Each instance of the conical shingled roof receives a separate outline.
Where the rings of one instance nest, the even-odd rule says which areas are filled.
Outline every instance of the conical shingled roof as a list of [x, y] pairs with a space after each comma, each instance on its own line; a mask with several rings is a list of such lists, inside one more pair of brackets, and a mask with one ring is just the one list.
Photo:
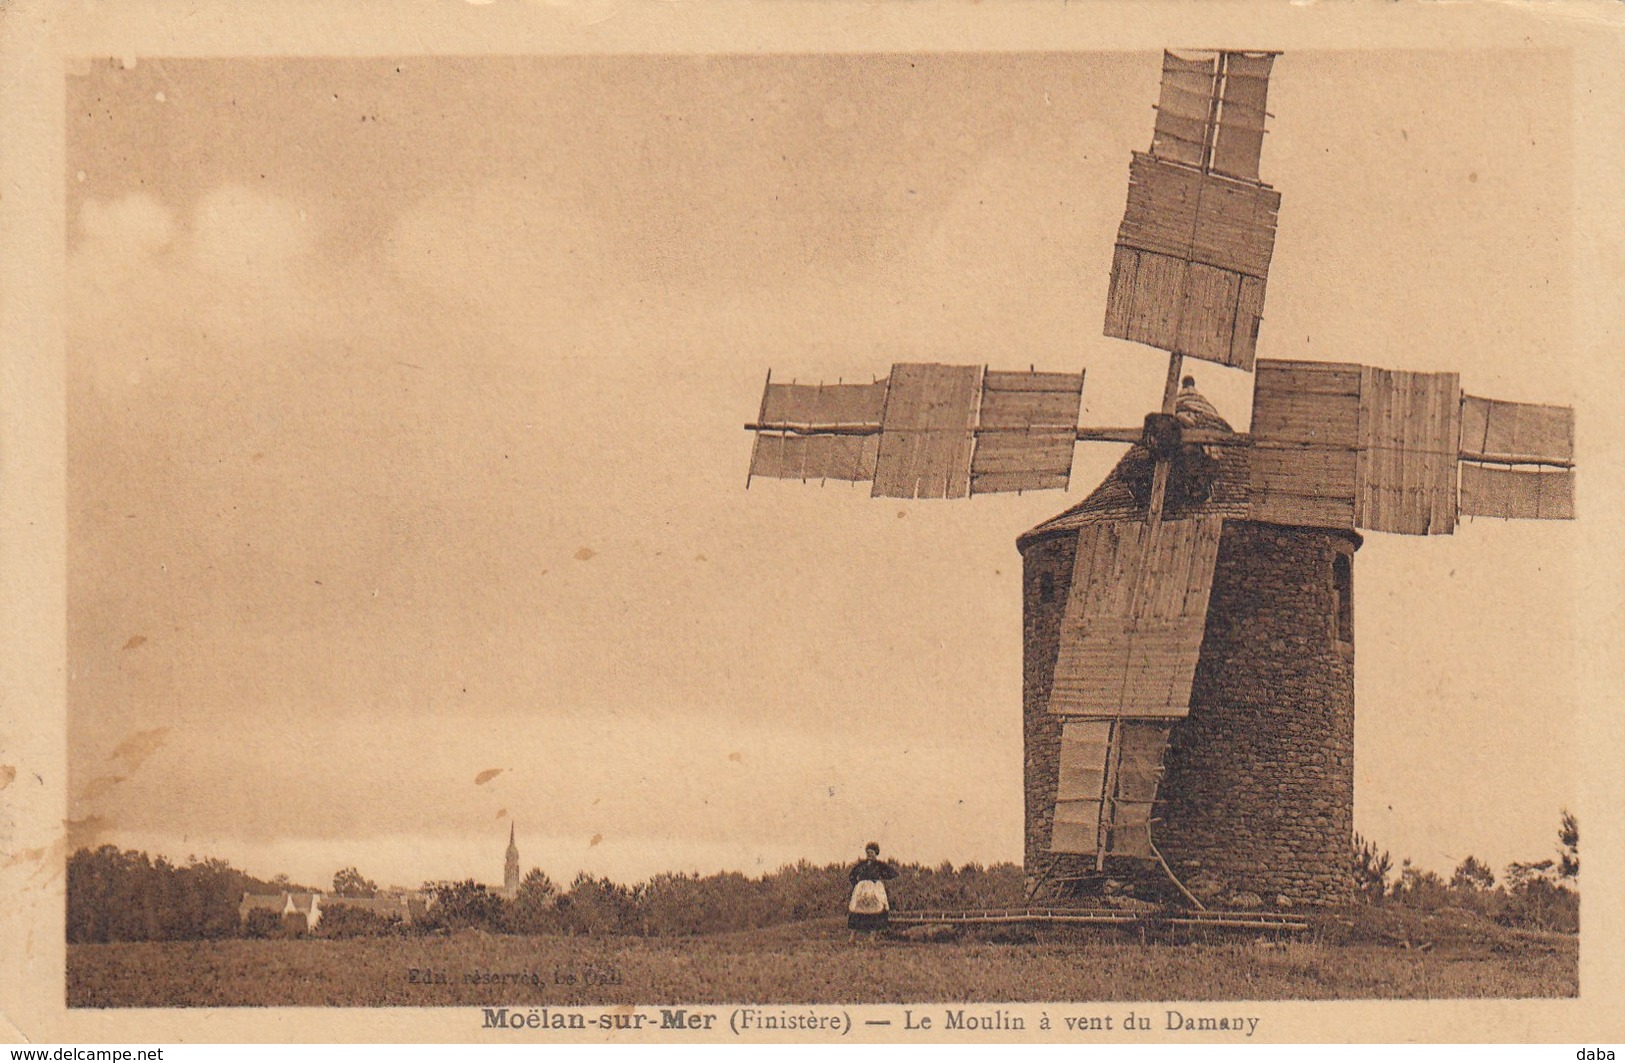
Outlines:
[[[1135, 499], [1127, 483], [1131, 471], [1145, 467], [1150, 458], [1144, 446], [1135, 444], [1099, 486], [1079, 504], [1025, 532], [1016, 542], [1020, 550], [1039, 540], [1071, 532], [1089, 524], [1111, 521], [1144, 520], [1148, 507]], [[1204, 449], [1218, 466], [1209, 499], [1193, 506], [1171, 493], [1165, 497], [1164, 515], [1169, 521], [1197, 515], [1213, 515], [1245, 520], [1248, 515], [1248, 448], [1243, 446], [1213, 446]], [[1195, 387], [1192, 378], [1187, 377], [1176, 397], [1175, 416], [1183, 427], [1232, 431], [1231, 426]]]

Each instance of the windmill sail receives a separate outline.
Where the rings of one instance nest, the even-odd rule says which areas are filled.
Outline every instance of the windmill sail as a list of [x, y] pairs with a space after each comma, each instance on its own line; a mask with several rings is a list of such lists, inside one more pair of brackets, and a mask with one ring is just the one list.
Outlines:
[[1460, 391], [1457, 375], [1398, 372], [1345, 363], [1260, 360], [1256, 367], [1250, 468], [1252, 519], [1276, 523], [1419, 534], [1448, 534], [1455, 526]]
[[1218, 56], [1188, 59], [1164, 52], [1162, 78], [1153, 136], [1152, 153], [1156, 157], [1202, 169], [1207, 157], [1217, 80]]
[[751, 463], [751, 475], [787, 479], [873, 481], [873, 497], [957, 498], [990, 492], [1065, 489], [1069, 483], [1084, 374], [985, 371], [983, 367], [905, 363], [894, 365], [888, 379], [865, 385], [766, 384]]
[[1354, 527], [1361, 376], [1360, 365], [1260, 360], [1255, 367], [1252, 425], [1253, 446], [1249, 455], [1250, 519], [1278, 524], [1344, 528]]
[[889, 380], [873, 489], [874, 497], [925, 498], [960, 498], [969, 495], [970, 467], [983, 367], [930, 365], [895, 365]]
[[[1497, 401], [1468, 395], [1463, 400], [1461, 438], [1462, 456], [1472, 455], [1482, 461], [1462, 461], [1459, 508], [1461, 514], [1526, 519], [1574, 519], [1574, 472], [1565, 466], [1574, 460], [1574, 412], [1571, 408]], [[1544, 468], [1505, 468], [1483, 462], [1548, 465]]]
[[1100, 719], [1068, 719], [1062, 726], [1057, 790], [1051, 826], [1051, 853], [1151, 857], [1150, 824], [1168, 736], [1168, 724], [1152, 721]]
[[1242, 53], [1226, 53], [1211, 165], [1214, 171], [1243, 180], [1258, 181], [1261, 152], [1265, 128], [1267, 90], [1274, 57], [1270, 55], [1249, 55]]
[[1574, 497], [1574, 473], [1570, 470], [1540, 470], [1503, 468], [1464, 462], [1461, 466], [1460, 495], [1460, 511], [1462, 515], [1525, 519], [1571, 520], [1575, 518]]
[[1080, 528], [1071, 584], [1061, 624], [1058, 655], [1049, 696], [1048, 712], [1069, 716], [1178, 718], [1188, 714], [1193, 679], [1203, 635], [1222, 523], [1221, 517], [1206, 516], [1165, 522], [1153, 527], [1141, 521], [1107, 521]]
[[1531, 463], [1572, 462], [1574, 455], [1574, 413], [1573, 408], [1508, 402], [1464, 395], [1462, 406], [1461, 444], [1463, 451], [1482, 455], [1485, 460]]
[[1259, 181], [1259, 164], [1265, 127], [1267, 91], [1274, 55], [1230, 52], [1191, 60], [1165, 52], [1151, 154], [1158, 158], [1252, 182]]
[[1459, 456], [1461, 396], [1458, 374], [1405, 372], [1363, 367], [1360, 402], [1360, 436], [1356, 476], [1355, 523], [1363, 529], [1410, 534], [1447, 534], [1453, 532], [1456, 519], [1457, 464]]
[[[1262, 360], [1256, 364], [1249, 479], [1250, 519], [1275, 523], [1413, 534], [1448, 534], [1454, 530], [1459, 514], [1570, 520], [1573, 509], [1573, 411], [1569, 408], [1500, 402], [1462, 394], [1457, 374], [1403, 372], [1344, 363]], [[1518, 470], [1511, 465], [1550, 466]]]
[[1056, 489], [1065, 490], [1069, 483], [1076, 437], [1076, 426], [1081, 400], [1082, 374], [1002, 372], [989, 371], [984, 375], [978, 434], [971, 469], [970, 493]]
[[869, 430], [876, 434], [799, 434], [789, 431], [758, 435], [752, 457], [751, 475], [806, 480], [872, 481], [878, 454], [878, 432], [886, 395], [886, 383], [817, 385], [767, 383], [761, 410], [761, 421], [793, 428], [823, 427]]
[[1188, 60], [1165, 52], [1162, 87], [1151, 151], [1133, 155], [1127, 206], [1118, 236], [1107, 303], [1105, 333], [1184, 355], [1251, 370], [1281, 197], [1258, 178], [1268, 80], [1273, 57], [1227, 52], [1206, 59]]

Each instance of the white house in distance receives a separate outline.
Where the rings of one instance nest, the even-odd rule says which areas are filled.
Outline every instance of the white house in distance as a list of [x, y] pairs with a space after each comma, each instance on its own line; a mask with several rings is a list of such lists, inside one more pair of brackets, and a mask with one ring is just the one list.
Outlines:
[[329, 893], [284, 891], [272, 894], [244, 894], [239, 906], [239, 918], [246, 922], [253, 910], [273, 911], [281, 916], [284, 928], [296, 932], [311, 932], [318, 927], [325, 912], [340, 907], [365, 909], [386, 918], [393, 916], [399, 918], [403, 926], [410, 926], [422, 920], [429, 902], [428, 896], [420, 891], [388, 890], [371, 897], [349, 897]]
[[296, 931], [312, 931], [319, 925], [322, 913], [322, 893], [283, 891], [275, 894], [259, 894], [245, 893], [239, 905], [239, 920], [246, 921], [254, 910], [270, 911], [280, 916], [284, 927]]

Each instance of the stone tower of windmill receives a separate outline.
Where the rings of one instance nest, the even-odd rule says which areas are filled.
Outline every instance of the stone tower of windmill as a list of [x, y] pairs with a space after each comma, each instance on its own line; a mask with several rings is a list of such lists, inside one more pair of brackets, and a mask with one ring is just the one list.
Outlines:
[[[1224, 447], [1218, 454], [1207, 499], [1191, 504], [1172, 498], [1165, 515], [1170, 521], [1201, 516], [1224, 518], [1187, 714], [1175, 729], [1157, 723], [1149, 741], [1125, 748], [1145, 750], [1144, 795], [1155, 800], [1155, 830], [1117, 847], [1123, 855], [1151, 858], [1150, 836], [1175, 875], [1203, 902], [1232, 908], [1337, 903], [1348, 899], [1353, 796], [1354, 658], [1352, 559], [1362, 540], [1358, 533], [1249, 521], [1247, 451]], [[1097, 878], [1095, 861], [1082, 853], [1053, 853], [1064, 718], [1048, 709], [1081, 535], [1144, 513], [1135, 491], [1136, 476], [1149, 465], [1144, 449], [1136, 446], [1083, 502], [1022, 535], [1024, 615], [1025, 864], [1034, 877], [1056, 885]], [[1230, 430], [1188, 381], [1176, 400], [1176, 417], [1187, 428]], [[1154, 761], [1170, 729], [1159, 786]]]

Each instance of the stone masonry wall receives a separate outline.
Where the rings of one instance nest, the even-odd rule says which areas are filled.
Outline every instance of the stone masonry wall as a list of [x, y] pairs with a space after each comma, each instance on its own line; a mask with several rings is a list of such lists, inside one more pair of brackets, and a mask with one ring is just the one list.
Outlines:
[[1161, 851], [1187, 887], [1204, 900], [1230, 905], [1249, 894], [1267, 907], [1345, 903], [1350, 899], [1353, 798], [1354, 646], [1337, 638], [1333, 565], [1338, 553], [1352, 557], [1355, 541], [1336, 533], [1229, 521], [1222, 536], [1204, 639], [1193, 688], [1191, 715], [1173, 731], [1161, 789], [1163, 822], [1154, 833]]
[[[1337, 533], [1228, 520], [1222, 536], [1205, 634], [1193, 689], [1191, 715], [1173, 727], [1152, 837], [1185, 886], [1212, 907], [1275, 907], [1344, 903], [1349, 899], [1353, 796], [1353, 643], [1338, 638], [1333, 570], [1336, 555], [1353, 555], [1355, 540]], [[1051, 875], [1084, 870], [1087, 860], [1047, 853], [1057, 771], [1060, 723], [1045, 711], [1076, 538], [1067, 536], [1033, 542], [1025, 552], [1025, 618], [1026, 858], [1029, 875], [1049, 867]], [[1167, 879], [1153, 864], [1109, 869], [1113, 875]], [[1044, 575], [1051, 591], [1044, 601]]]
[[1047, 705], [1059, 643], [1059, 628], [1070, 584], [1077, 540], [1076, 533], [1039, 540], [1024, 551], [1024, 655], [1023, 670], [1025, 817], [1026, 830], [1024, 866], [1029, 876], [1038, 875], [1057, 859], [1076, 863], [1077, 857], [1054, 858], [1048, 851], [1058, 777], [1061, 719], [1048, 714]]

